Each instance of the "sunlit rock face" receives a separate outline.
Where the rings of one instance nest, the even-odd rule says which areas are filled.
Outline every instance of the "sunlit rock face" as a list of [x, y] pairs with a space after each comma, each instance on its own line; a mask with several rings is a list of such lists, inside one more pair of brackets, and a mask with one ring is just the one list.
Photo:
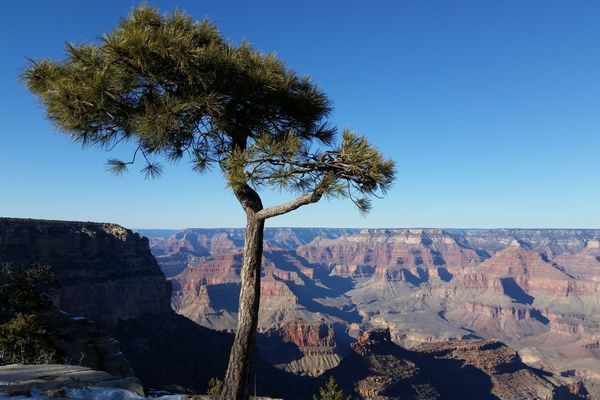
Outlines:
[[[447, 269], [462, 268], [472, 263], [481, 261], [484, 256], [465, 244], [460, 243], [461, 238], [439, 229], [368, 229], [354, 235], [333, 239], [319, 238], [308, 244], [296, 249], [297, 253], [311, 262], [327, 265], [335, 265], [334, 273], [344, 276], [369, 277], [374, 276], [378, 279], [398, 280], [426, 280], [430, 277], [449, 281], [451, 274]], [[355, 271], [363, 271], [355, 276]]]
[[[597, 343], [600, 339], [600, 230], [539, 230], [517, 229], [480, 230], [408, 229], [324, 229], [266, 228], [259, 329], [266, 332], [300, 320], [306, 323], [328, 323], [336, 327], [336, 351], [349, 351], [350, 336], [358, 338], [364, 330], [376, 327], [389, 327], [391, 341], [408, 347], [443, 341], [484, 338], [501, 340], [523, 353], [532, 365], [583, 378], [597, 377], [600, 370], [600, 354]], [[179, 231], [170, 237], [150, 239], [165, 272], [177, 263], [180, 272], [170, 278], [174, 288], [172, 303], [176, 311], [207, 327], [231, 330], [235, 328], [240, 267], [242, 260], [243, 230], [190, 230]]]
[[[260, 353], [266, 360], [277, 368], [284, 371], [299, 375], [303, 375], [316, 377], [321, 375], [326, 371], [338, 365], [345, 353], [341, 350], [344, 346], [344, 340], [345, 328], [341, 331], [333, 324], [322, 321], [310, 322], [299, 319], [275, 325], [268, 329], [260, 331], [257, 340], [257, 347]], [[338, 347], [337, 339], [341, 341], [342, 346]]]

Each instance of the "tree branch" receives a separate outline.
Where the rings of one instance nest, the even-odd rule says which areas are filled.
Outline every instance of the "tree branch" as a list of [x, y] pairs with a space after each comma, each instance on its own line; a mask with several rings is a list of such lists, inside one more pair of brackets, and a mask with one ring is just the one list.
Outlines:
[[327, 173], [315, 187], [312, 193], [309, 193], [301, 195], [295, 199], [285, 203], [267, 208], [260, 211], [256, 214], [257, 219], [266, 219], [285, 214], [306, 205], [318, 202], [326, 191], [326, 189], [332, 182], [335, 178], [332, 173]]
[[262, 210], [257, 213], [256, 216], [259, 219], [266, 219], [281, 215], [290, 212], [303, 206], [309, 204], [318, 202], [322, 196], [322, 194], [319, 194], [315, 189], [315, 192], [309, 194], [305, 194], [300, 196], [295, 199], [283, 204], [275, 206], [270, 207]]

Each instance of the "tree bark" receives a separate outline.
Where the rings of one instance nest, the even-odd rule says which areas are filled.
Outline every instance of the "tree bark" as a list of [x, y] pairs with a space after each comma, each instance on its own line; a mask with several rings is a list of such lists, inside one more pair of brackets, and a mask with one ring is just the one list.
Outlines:
[[[304, 205], [316, 202], [322, 197], [322, 186], [327, 182], [323, 179], [312, 194], [303, 195], [288, 203], [267, 209], [263, 209], [262, 201], [258, 193], [247, 184], [233, 187], [234, 194], [244, 209], [247, 217], [243, 262], [241, 272], [241, 290], [239, 299], [237, 332], [231, 350], [228, 367], [220, 400], [245, 400], [249, 399], [250, 375], [250, 370], [257, 327], [260, 299], [260, 287], [261, 269], [263, 249], [264, 225], [266, 219], [292, 211]], [[234, 138], [233, 148], [243, 151], [246, 147], [247, 136]]]
[[250, 370], [258, 320], [260, 297], [260, 280], [263, 245], [264, 219], [257, 218], [253, 210], [246, 209], [247, 219], [245, 238], [243, 262], [241, 272], [241, 289], [239, 302], [237, 331], [231, 351], [223, 389], [221, 396], [221, 400], [247, 400], [249, 396]]

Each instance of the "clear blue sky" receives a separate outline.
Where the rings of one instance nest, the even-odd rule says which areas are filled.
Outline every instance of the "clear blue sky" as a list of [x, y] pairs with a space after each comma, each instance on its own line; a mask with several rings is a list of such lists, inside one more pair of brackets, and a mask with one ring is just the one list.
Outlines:
[[[480, 1], [212, 1], [148, 1], [165, 11], [180, 8], [199, 19], [208, 15], [228, 38], [236, 42], [245, 38], [262, 50], [275, 52], [297, 71], [311, 75], [334, 101], [333, 123], [349, 126], [366, 135], [398, 164], [398, 180], [386, 199], [374, 201], [374, 211], [363, 219], [348, 201], [322, 202], [270, 221], [269, 226], [412, 227], [600, 227], [600, 1]], [[191, 172], [185, 164], [167, 168], [161, 180], [147, 181], [133, 171], [121, 178], [105, 173], [105, 160], [112, 155], [92, 149], [83, 150], [55, 131], [44, 118], [42, 109], [16, 78], [29, 58], [62, 58], [65, 41], [92, 42], [103, 32], [111, 29], [137, 2], [118, 0], [95, 2], [67, 0], [39, 1], [3, 1], [0, 16], [1, 49], [0, 78], [0, 216], [108, 221], [139, 228], [243, 226], [245, 217], [218, 173], [201, 176]], [[281, 201], [286, 196], [266, 195], [267, 203]]]

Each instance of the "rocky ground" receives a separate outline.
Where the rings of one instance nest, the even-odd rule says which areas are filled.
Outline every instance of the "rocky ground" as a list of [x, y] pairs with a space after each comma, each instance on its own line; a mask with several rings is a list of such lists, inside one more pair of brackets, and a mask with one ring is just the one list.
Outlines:
[[14, 364], [0, 367], [0, 397], [5, 396], [15, 397], [24, 396], [67, 397], [69, 390], [82, 389], [90, 390], [92, 388], [121, 389], [134, 395], [143, 396], [145, 391], [138, 379], [134, 377], [116, 377], [104, 371], [99, 371], [80, 366], [47, 364], [43, 365], [26, 365]]
[[[170, 394], [163, 390], [145, 394], [142, 386], [137, 378], [118, 378], [103, 371], [99, 371], [84, 367], [68, 365], [24, 365], [14, 364], [0, 367], [0, 398], [5, 398], [13, 400], [57, 399], [102, 400], [141, 400], [150, 398], [160, 400], [213, 400], [214, 397], [204, 395]], [[255, 400], [278, 400], [272, 398], [264, 397], [250, 397]]]

